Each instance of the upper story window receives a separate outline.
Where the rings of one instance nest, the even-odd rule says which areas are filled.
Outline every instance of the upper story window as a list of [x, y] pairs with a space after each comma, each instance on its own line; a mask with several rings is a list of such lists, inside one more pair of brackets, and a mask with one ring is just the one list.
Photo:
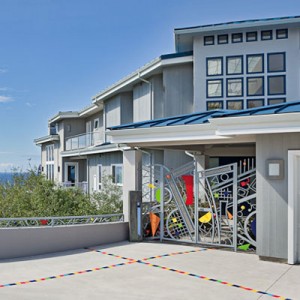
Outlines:
[[285, 81], [285, 77], [284, 75], [281, 75], [277, 76], [268, 76], [268, 95], [282, 95], [286, 93]]
[[119, 164], [117, 165], [112, 165], [112, 179], [113, 183], [116, 183], [118, 185], [122, 185], [123, 183], [123, 168], [121, 164], [119, 166]]
[[268, 72], [284, 72], [286, 71], [285, 60], [285, 53], [269, 53], [268, 56]]
[[261, 40], [272, 40], [272, 30], [264, 30], [266, 31], [261, 31]]
[[238, 97], [243, 96], [243, 79], [241, 78], [231, 78], [227, 79], [227, 89], [226, 87], [227, 93], [227, 97]]
[[223, 58], [221, 57], [216, 57], [214, 58], [207, 58], [207, 66], [206, 68], [207, 72], [207, 76], [211, 76], [222, 75], [223, 73]]
[[246, 41], [249, 42], [257, 41], [257, 32], [247, 32], [246, 35]]
[[207, 98], [218, 98], [223, 97], [223, 80], [221, 79], [217, 79], [219, 80], [207, 80]]
[[232, 43], [239, 43], [243, 42], [243, 34], [241, 33], [233, 33], [231, 37]]
[[207, 101], [207, 108], [208, 112], [210, 110], [216, 110], [223, 109], [223, 101]]
[[288, 29], [277, 29], [276, 32], [276, 38], [279, 39], [284, 39], [288, 38]]
[[205, 36], [204, 39], [204, 45], [214, 45], [214, 36]]
[[53, 161], [54, 161], [54, 146], [53, 144], [51, 145], [47, 145], [46, 148], [46, 162]]
[[222, 35], [218, 35], [218, 44], [227, 44], [228, 42], [228, 35], [226, 34]]
[[94, 130], [100, 129], [99, 128], [99, 118], [95, 119], [94, 120]]
[[260, 96], [264, 95], [264, 77], [248, 77], [247, 80], [247, 96]]
[[263, 73], [264, 69], [263, 58], [263, 54], [256, 54], [254, 55], [247, 55], [247, 73]]
[[226, 60], [226, 74], [229, 75], [233, 75], [242, 74], [243, 72], [243, 57], [241, 56], [234, 56], [230, 57], [227, 57]]

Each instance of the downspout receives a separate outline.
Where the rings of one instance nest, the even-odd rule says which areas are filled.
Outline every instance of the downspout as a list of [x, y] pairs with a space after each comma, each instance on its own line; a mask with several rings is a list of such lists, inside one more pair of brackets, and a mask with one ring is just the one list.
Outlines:
[[150, 81], [146, 80], [140, 76], [140, 73], [138, 73], [138, 78], [143, 82], [149, 84], [150, 101], [150, 119], [153, 120], [154, 116], [154, 107], [153, 103], [152, 88], [152, 83]]

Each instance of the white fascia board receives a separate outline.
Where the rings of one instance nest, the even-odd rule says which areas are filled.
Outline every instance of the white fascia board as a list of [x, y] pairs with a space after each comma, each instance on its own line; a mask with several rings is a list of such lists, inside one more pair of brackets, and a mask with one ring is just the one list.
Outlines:
[[239, 30], [243, 29], [268, 26], [283, 25], [294, 24], [296, 25], [300, 23], [300, 20], [291, 18], [291, 19], [285, 18], [287, 19], [275, 20], [266, 20], [251, 22], [252, 21], [247, 22], [228, 24], [228, 23], [212, 26], [207, 26], [201, 27], [201, 26], [193, 28], [186, 28], [181, 29], [179, 28], [174, 30], [175, 36], [185, 34], [204, 33], [218, 31], [239, 29]]
[[59, 141], [59, 136], [57, 135], [50, 135], [48, 136], [47, 136], [35, 139], [34, 141], [36, 145], [42, 145], [42, 144], [54, 141]]
[[193, 55], [188, 56], [173, 58], [163, 59], [159, 58], [151, 62], [135, 72], [131, 74], [105, 90], [97, 95], [93, 97], [93, 103], [104, 100], [116, 93], [121, 89], [127, 86], [135, 83], [140, 82], [140, 78], [143, 78], [150, 75], [154, 71], [163, 66], [168, 66], [177, 64], [188, 63], [193, 62]]
[[300, 132], [300, 113], [285, 113], [287, 114], [268, 115], [244, 116], [238, 117], [214, 118], [210, 119], [210, 123], [215, 126], [216, 130], [216, 135], [246, 135], [276, 133]]
[[118, 145], [114, 145], [114, 147], [110, 148], [101, 149], [101, 148], [84, 149], [75, 151], [67, 151], [61, 152], [61, 156], [64, 157], [72, 157], [89, 155], [98, 154], [104, 153], [121, 151], [129, 149], [131, 147], [118, 147]]
[[190, 141], [213, 140], [224, 140], [229, 139], [232, 137], [218, 136], [215, 135], [215, 128], [210, 124], [198, 124], [194, 125], [169, 126], [150, 128], [130, 129], [111, 131], [106, 131], [106, 133], [112, 137], [112, 143], [122, 143], [126, 144], [135, 143], [164, 142], [175, 141]]
[[86, 108], [79, 112], [79, 117], [83, 117], [88, 116], [92, 114], [97, 112], [99, 109], [99, 111], [103, 110], [103, 105], [101, 104], [95, 105], [97, 104], [94, 104]]
[[48, 124], [62, 120], [62, 119], [75, 118], [79, 117], [79, 113], [77, 112], [67, 112], [63, 113], [59, 113], [55, 116], [53, 118], [49, 119]]

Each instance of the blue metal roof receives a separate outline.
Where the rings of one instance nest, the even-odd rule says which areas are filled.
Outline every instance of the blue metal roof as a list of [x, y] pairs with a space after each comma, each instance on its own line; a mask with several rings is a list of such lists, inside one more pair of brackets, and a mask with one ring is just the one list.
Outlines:
[[238, 24], [253, 23], [260, 22], [277, 21], [282, 20], [299, 19], [300, 17], [300, 16], [287, 16], [285, 17], [268, 18], [258, 19], [253, 19], [247, 20], [235, 21], [220, 23], [204, 25], [190, 27], [180, 28], [175, 28], [175, 31], [192, 29], [203, 28], [209, 28], [221, 26], [231, 25], [235, 24], [240, 25]]
[[291, 102], [260, 107], [242, 110], [235, 111], [231, 110], [217, 110], [201, 112], [164, 118], [133, 123], [118, 126], [108, 127], [108, 129], [113, 130], [133, 129], [148, 128], [170, 126], [201, 124], [209, 123], [209, 119], [214, 118], [239, 117], [247, 116], [260, 115], [267, 115], [282, 114], [300, 112], [300, 101], [295, 102]]

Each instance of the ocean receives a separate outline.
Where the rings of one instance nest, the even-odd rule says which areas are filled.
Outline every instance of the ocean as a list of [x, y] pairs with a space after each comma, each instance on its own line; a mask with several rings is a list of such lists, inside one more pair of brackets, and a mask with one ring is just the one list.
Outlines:
[[8, 182], [13, 183], [13, 177], [15, 173], [9, 172], [0, 172], [0, 183], [4, 183]]

